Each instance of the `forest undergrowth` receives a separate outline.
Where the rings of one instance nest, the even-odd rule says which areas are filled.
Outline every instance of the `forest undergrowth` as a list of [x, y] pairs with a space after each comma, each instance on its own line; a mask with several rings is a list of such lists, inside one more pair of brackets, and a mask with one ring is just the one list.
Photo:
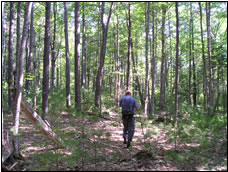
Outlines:
[[[128, 150], [123, 143], [122, 132], [123, 128], [121, 118], [120, 108], [114, 107], [112, 97], [105, 93], [102, 100], [103, 104], [101, 110], [93, 106], [93, 95], [86, 93], [84, 94], [81, 112], [76, 112], [73, 106], [67, 109], [64, 104], [58, 100], [64, 100], [64, 94], [61, 90], [60, 92], [53, 93], [50, 97], [50, 109], [46, 119], [50, 122], [52, 128], [63, 141], [65, 148], [59, 149], [48, 139], [44, 136], [28, 121], [23, 113], [21, 113], [20, 122], [20, 149], [23, 159], [17, 161], [17, 165], [11, 170], [38, 171], [70, 171], [74, 170], [85, 171], [99, 171], [140, 170], [192, 170], [196, 171], [201, 170], [216, 170], [223, 171], [227, 170], [227, 117], [224, 115], [217, 115], [213, 117], [209, 117], [201, 112], [188, 107], [183, 106], [180, 112], [181, 116], [177, 133], [173, 126], [169, 116], [161, 120], [161, 116], [154, 116], [144, 122], [141, 117], [144, 115], [140, 112], [136, 114], [136, 121], [135, 132], [132, 145]], [[12, 126], [12, 114], [8, 114], [4, 119], [5, 131], [9, 131]], [[177, 141], [177, 145], [175, 147], [175, 141]]]

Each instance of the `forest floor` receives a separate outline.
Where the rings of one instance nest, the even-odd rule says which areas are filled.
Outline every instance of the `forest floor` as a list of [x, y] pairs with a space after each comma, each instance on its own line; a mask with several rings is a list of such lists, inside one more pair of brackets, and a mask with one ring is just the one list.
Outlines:
[[[174, 171], [185, 170], [189, 171], [208, 170], [228, 170], [218, 164], [219, 154], [216, 150], [204, 150], [206, 153], [210, 152], [209, 156], [202, 156], [203, 152], [199, 153], [196, 148], [200, 145], [196, 143], [179, 144], [175, 150], [175, 143], [171, 142], [165, 126], [158, 123], [151, 123], [142, 129], [139, 118], [136, 119], [135, 132], [131, 147], [127, 149], [122, 137], [123, 127], [120, 114], [107, 109], [104, 117], [96, 119], [94, 113], [85, 117], [76, 117], [70, 112], [61, 111], [51, 123], [53, 129], [62, 139], [67, 147], [63, 149], [56, 149], [55, 145], [45, 136], [40, 133], [26, 117], [22, 112], [20, 119], [20, 140], [22, 160], [17, 160], [17, 165], [11, 170], [30, 171], [41, 171], [45, 170], [52, 171], [71, 171], [75, 170], [84, 171], [121, 171], [125, 170], [130, 171]], [[4, 122], [5, 131], [10, 131], [12, 115], [9, 115]], [[148, 138], [144, 135], [150, 131], [153, 133]]]

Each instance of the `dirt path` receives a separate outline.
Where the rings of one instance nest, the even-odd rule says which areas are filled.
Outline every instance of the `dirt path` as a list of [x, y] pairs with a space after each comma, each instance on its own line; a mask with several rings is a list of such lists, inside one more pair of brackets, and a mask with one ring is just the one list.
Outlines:
[[[113, 111], [107, 111], [108, 115], [104, 118], [98, 118], [98, 120], [90, 120], [94, 117], [78, 118], [67, 112], [62, 111], [55, 120], [51, 124], [54, 129], [67, 144], [66, 149], [56, 150], [54, 144], [44, 136], [27, 120], [23, 114], [21, 115], [20, 124], [20, 136], [21, 152], [24, 158], [25, 159], [18, 162], [17, 170], [33, 171], [36, 170], [40, 171], [43, 170], [61, 170], [65, 171], [74, 170], [102, 170], [100, 171], [109, 170], [114, 171], [126, 170], [130, 171], [153, 170], [164, 171], [183, 170], [203, 170], [195, 167], [199, 165], [197, 162], [187, 162], [183, 164], [177, 164], [168, 159], [166, 155], [167, 151], [174, 149], [174, 144], [169, 143], [169, 139], [166, 133], [166, 129], [158, 124], [149, 124], [147, 128], [142, 129], [139, 121], [136, 120], [135, 131], [131, 149], [127, 149], [125, 144], [123, 144], [122, 132], [123, 128], [121, 119], [119, 114]], [[149, 137], [144, 139], [145, 134], [150, 132], [149, 131], [155, 132]], [[9, 120], [4, 123], [8, 126], [10, 126]]]

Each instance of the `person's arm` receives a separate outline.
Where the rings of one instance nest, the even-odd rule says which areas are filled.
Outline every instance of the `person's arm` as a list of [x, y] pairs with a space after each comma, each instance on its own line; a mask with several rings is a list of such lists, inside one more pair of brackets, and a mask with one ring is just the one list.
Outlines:
[[139, 106], [136, 100], [135, 101], [135, 107], [138, 112], [139, 110]]
[[122, 98], [121, 98], [119, 103], [119, 107], [123, 106], [122, 105]]

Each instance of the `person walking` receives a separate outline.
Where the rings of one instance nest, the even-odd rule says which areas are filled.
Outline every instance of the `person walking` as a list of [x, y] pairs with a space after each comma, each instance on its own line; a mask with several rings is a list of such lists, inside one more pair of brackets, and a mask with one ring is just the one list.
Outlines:
[[124, 129], [123, 127], [123, 132], [124, 144], [127, 144], [127, 148], [129, 148], [131, 144], [131, 142], [133, 138], [135, 127], [134, 110], [136, 107], [136, 110], [139, 110], [139, 106], [135, 98], [131, 97], [131, 91], [129, 90], [126, 91], [126, 96], [123, 96], [120, 100], [120, 106], [122, 109], [122, 118]]

